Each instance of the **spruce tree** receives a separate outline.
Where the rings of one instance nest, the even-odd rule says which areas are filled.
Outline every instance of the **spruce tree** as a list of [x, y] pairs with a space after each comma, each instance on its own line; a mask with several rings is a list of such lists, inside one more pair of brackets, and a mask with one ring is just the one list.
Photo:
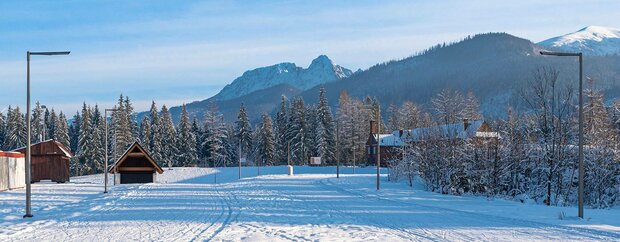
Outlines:
[[33, 110], [32, 111], [31, 128], [32, 142], [34, 143], [38, 142], [43, 141], [46, 135], [44, 133], [44, 125], [43, 114], [44, 116], [43, 110], [39, 102], [37, 101]]
[[206, 162], [207, 162], [214, 167], [226, 165], [226, 157], [225, 142], [227, 142], [228, 134], [226, 129], [226, 125], [222, 120], [222, 115], [218, 112], [217, 107], [214, 102], [209, 102], [208, 109], [205, 114], [204, 132], [203, 133], [201, 148], [203, 151], [203, 156]]
[[289, 137], [291, 144], [290, 142], [291, 163], [304, 164], [308, 161], [308, 156], [307, 156], [309, 148], [307, 145], [310, 137], [308, 134], [308, 130], [306, 122], [306, 115], [305, 117], [306, 110], [303, 101], [300, 97], [292, 100], [289, 118], [289, 128], [287, 136]]
[[26, 146], [26, 137], [27, 139], [26, 126], [24, 120], [24, 116], [22, 115], [18, 106], [13, 109], [9, 105], [7, 120], [7, 130], [5, 136], [5, 149], [10, 150]]
[[258, 161], [266, 165], [274, 165], [275, 159], [275, 143], [273, 130], [271, 117], [266, 114], [262, 114], [262, 120], [258, 137], [257, 147], [258, 149]]
[[49, 119], [51, 124], [47, 125], [46, 135], [45, 133], [43, 139], [55, 139], [54, 135], [56, 127], [56, 121], [58, 118], [58, 117], [55, 112], [52, 108]]
[[53, 136], [55, 140], [61, 143], [67, 147], [70, 147], [70, 141], [69, 130], [67, 120], [65, 116], [61, 111], [56, 120], [56, 122]]
[[177, 130], [178, 130], [177, 151], [177, 159], [178, 165], [183, 166], [192, 166], [196, 165], [197, 161], [196, 142], [196, 138], [193, 132], [185, 104], [182, 104], [182, 110], [180, 120]]
[[5, 113], [0, 112], [0, 149], [1, 151], [4, 147], [4, 140], [6, 132], [6, 118], [4, 114]]
[[81, 115], [79, 112], [75, 112], [77, 113], [73, 116], [72, 122], [69, 128], [70, 146], [70, 148], [74, 154], [77, 154], [79, 149], [79, 137], [81, 132], [81, 128], [82, 120]]
[[51, 137], [53, 132], [52, 133], [53, 121], [51, 118], [51, 115], [50, 110], [46, 107], [44, 110], [44, 116], [43, 121], [46, 128], [45, 127], [46, 135], [47, 137]]
[[124, 99], [123, 95], [121, 94], [118, 100], [116, 105], [114, 106], [114, 110], [111, 114], [109, 128], [111, 135], [110, 137], [112, 142], [109, 143], [112, 145], [112, 160], [116, 160], [125, 150], [125, 139], [123, 130], [127, 125], [125, 117], [123, 117], [125, 113], [124, 111], [124, 107], [123, 103]]
[[160, 166], [164, 165], [163, 155], [161, 127], [160, 121], [158, 113], [157, 106], [153, 100], [151, 107], [150, 112], [151, 133], [150, 142], [150, 147], [151, 155]]
[[166, 105], [163, 105], [161, 112], [161, 124], [162, 156], [164, 163], [168, 165], [169, 168], [178, 164], [176, 162], [177, 146], [176, 147], [177, 140], [177, 133], [170, 113]]
[[150, 144], [151, 136], [151, 125], [148, 117], [144, 116], [140, 125], [140, 130], [139, 135], [140, 143], [144, 149], [148, 150], [150, 153], [151, 148]]
[[128, 128], [125, 130], [128, 143], [127, 142], [128, 146], [132, 144], [136, 141], [138, 140], [138, 126], [134, 112], [134, 109], [132, 104], [128, 96], [125, 96], [124, 105], [125, 115], [128, 120], [127, 119], [128, 124]]
[[[128, 97], [125, 97], [121, 94], [115, 107], [115, 110], [112, 114], [112, 116], [110, 128], [111, 128], [115, 142], [116, 156], [120, 156], [131, 144], [136, 141], [135, 135], [137, 131], [137, 125], [133, 117], [133, 107], [132, 107]], [[119, 157], [115, 157], [116, 160]]]
[[222, 162], [223, 166], [229, 166], [233, 164], [237, 164], [239, 158], [238, 147], [237, 141], [235, 135], [235, 129], [233, 125], [222, 123], [223, 129], [223, 138], [224, 156]]
[[277, 164], [286, 164], [288, 156], [287, 150], [288, 148], [288, 138], [287, 134], [289, 126], [288, 122], [287, 111], [286, 97], [282, 94], [281, 99], [280, 108], [276, 115], [275, 126], [275, 139], [276, 153], [275, 157]]
[[324, 87], [321, 87], [320, 91], [319, 100], [319, 104], [317, 110], [317, 119], [316, 136], [317, 134], [316, 145], [318, 154], [325, 162], [330, 163], [328, 162], [334, 163], [335, 159], [335, 133], [333, 119], [330, 107], [328, 105]]
[[202, 149], [203, 137], [203, 132], [198, 123], [197, 119], [194, 117], [192, 121], [191, 127], [191, 131], [194, 135], [195, 138], [196, 136], [196, 140], [195, 147], [196, 145], [197, 163], [199, 165], [205, 165], [201, 163], [204, 161], [204, 157]]
[[96, 104], [92, 112], [92, 127], [91, 134], [92, 140], [90, 143], [89, 149], [91, 149], [91, 154], [90, 159], [91, 159], [88, 163], [92, 168], [92, 173], [100, 173], [104, 171], [105, 153], [105, 126], [104, 119]]
[[307, 147], [307, 152], [309, 157], [317, 157], [321, 156], [320, 148], [323, 140], [321, 140], [325, 135], [324, 128], [318, 115], [318, 111], [316, 105], [306, 105], [305, 109], [304, 114], [307, 118], [306, 127], [304, 130], [306, 134], [307, 139], [305, 143], [305, 147]]
[[92, 173], [94, 169], [89, 163], [93, 157], [93, 153], [91, 149], [93, 140], [92, 133], [92, 117], [90, 108], [84, 103], [82, 108], [80, 130], [77, 155], [76, 154], [75, 175], [79, 176]]
[[216, 159], [219, 164], [232, 164], [233, 162], [237, 163], [239, 152], [238, 154], [237, 144], [235, 141], [234, 130], [232, 125], [226, 124], [223, 120], [223, 116], [220, 115], [218, 120], [219, 120], [214, 133], [214, 138], [217, 142], [218, 146], [214, 146], [213, 149], [217, 151], [217, 155]]
[[238, 114], [238, 118], [236, 122], [236, 128], [235, 132], [236, 132], [235, 136], [237, 139], [238, 143], [241, 147], [241, 152], [242, 156], [249, 154], [252, 150], [252, 130], [247, 112], [243, 103], [242, 103]]

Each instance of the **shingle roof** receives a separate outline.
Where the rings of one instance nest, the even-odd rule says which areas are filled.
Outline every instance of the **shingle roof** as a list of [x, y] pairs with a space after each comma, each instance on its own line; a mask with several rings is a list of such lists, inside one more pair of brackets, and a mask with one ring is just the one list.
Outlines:
[[[31, 146], [32, 147], [39, 144], [50, 142], [54, 142], [57, 146], [63, 153], [66, 156], [70, 158], [74, 157], [73, 156], [67, 147], [61, 143], [53, 139], [47, 139], [49, 140], [39, 141], [41, 142], [32, 143]], [[26, 146], [23, 146], [13, 150], [11, 151], [19, 152], [17, 151], [22, 150], [26, 149]]]
[[145, 158], [152, 164], [155, 169], [159, 174], [163, 173], [163, 169], [155, 162], [147, 151], [143, 149], [141, 145], [137, 142], [135, 142], [130, 146], [129, 146], [123, 154], [108, 168], [109, 172], [113, 172], [115, 168], [123, 163], [126, 159], [128, 155], [134, 148], [138, 148], [140, 152], [140, 153], [144, 154]]

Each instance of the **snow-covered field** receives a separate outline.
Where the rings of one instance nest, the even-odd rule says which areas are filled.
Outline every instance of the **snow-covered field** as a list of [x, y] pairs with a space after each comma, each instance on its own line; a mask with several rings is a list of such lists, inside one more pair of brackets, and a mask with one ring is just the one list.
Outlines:
[[[381, 192], [375, 190], [374, 168], [358, 168], [355, 176], [350, 168], [344, 168], [340, 179], [335, 178], [335, 167], [296, 167], [294, 176], [285, 175], [286, 167], [261, 168], [261, 176], [257, 176], [257, 169], [248, 167], [243, 170], [243, 179], [238, 180], [237, 168], [177, 168], [166, 170], [159, 183], [138, 185], [120, 185], [111, 188], [109, 194], [103, 194], [102, 175], [76, 177], [68, 184], [38, 183], [33, 185], [33, 218], [23, 219], [24, 189], [0, 192], [0, 241], [121, 241], [132, 240], [186, 241], [406, 241], [483, 240], [487, 241], [562, 240], [580, 241], [597, 240], [620, 241], [620, 210], [585, 210], [587, 219], [581, 220], [574, 218], [577, 209], [552, 207], [476, 197], [447, 196], [410, 188], [402, 183], [388, 182], [383, 176]], [[562, 212], [566, 214], [563, 220], [559, 216]]]

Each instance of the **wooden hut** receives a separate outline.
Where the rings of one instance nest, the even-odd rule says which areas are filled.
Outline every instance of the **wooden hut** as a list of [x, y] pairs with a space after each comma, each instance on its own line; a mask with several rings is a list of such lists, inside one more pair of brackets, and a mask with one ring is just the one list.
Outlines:
[[[60, 183], [68, 182], [70, 179], [70, 161], [72, 155], [68, 148], [61, 143], [52, 139], [36, 143], [31, 145], [31, 154], [32, 158], [31, 163], [31, 180], [33, 183], [43, 180], [49, 180]], [[15, 150], [13, 150], [24, 154], [26, 153], [26, 146]]]
[[110, 172], [114, 173], [115, 177], [115, 184], [147, 183], [156, 182], [157, 178], [157, 174], [162, 174], [163, 170], [141, 146], [138, 142], [136, 142], [128, 148], [119, 159], [115, 162], [113, 166], [109, 168]]

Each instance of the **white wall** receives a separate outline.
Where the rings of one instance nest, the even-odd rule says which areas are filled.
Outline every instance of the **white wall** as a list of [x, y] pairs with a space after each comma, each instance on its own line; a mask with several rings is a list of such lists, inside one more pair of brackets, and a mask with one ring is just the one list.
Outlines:
[[25, 160], [23, 157], [19, 158], [0, 156], [0, 191], [25, 187]]

